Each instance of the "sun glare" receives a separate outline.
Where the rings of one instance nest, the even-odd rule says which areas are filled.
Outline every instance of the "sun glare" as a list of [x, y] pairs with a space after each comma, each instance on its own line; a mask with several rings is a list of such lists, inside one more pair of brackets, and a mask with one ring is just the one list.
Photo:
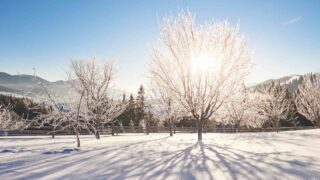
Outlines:
[[194, 56], [192, 57], [190, 63], [191, 69], [193, 73], [197, 73], [212, 72], [216, 71], [217, 67], [218, 67], [218, 63], [216, 59], [212, 56], [204, 54], [200, 54], [202, 55]]

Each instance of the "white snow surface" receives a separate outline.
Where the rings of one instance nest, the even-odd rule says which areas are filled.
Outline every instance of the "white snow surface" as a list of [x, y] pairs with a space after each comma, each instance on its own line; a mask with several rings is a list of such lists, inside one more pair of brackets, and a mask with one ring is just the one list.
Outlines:
[[74, 136], [57, 136], [54, 140], [47, 136], [7, 137], [0, 137], [0, 179], [147, 179], [199, 179], [203, 180], [210, 179], [320, 179], [320, 129], [292, 131], [285, 132], [255, 133], [224, 134], [212, 133], [205, 134], [202, 142], [197, 142], [197, 134], [177, 134], [173, 137], [169, 137], [167, 133], [145, 135], [141, 134], [121, 134], [117, 136], [102, 136], [100, 140], [96, 140], [93, 136], [81, 136], [81, 148], [77, 149]]

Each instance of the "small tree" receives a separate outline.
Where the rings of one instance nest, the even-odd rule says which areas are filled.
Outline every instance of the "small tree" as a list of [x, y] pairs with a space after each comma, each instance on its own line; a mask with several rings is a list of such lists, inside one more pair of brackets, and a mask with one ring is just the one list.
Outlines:
[[9, 130], [22, 130], [26, 128], [27, 128], [28, 124], [25, 119], [16, 115], [13, 115], [12, 110], [12, 105], [9, 104], [9, 105], [0, 104], [0, 130], [8, 131]]
[[137, 95], [135, 107], [136, 112], [135, 116], [136, 114], [136, 125], [138, 125], [142, 123], [144, 127], [147, 126], [143, 123], [145, 123], [146, 109], [147, 105], [146, 107], [145, 98], [145, 91], [143, 85], [140, 85], [138, 92], [138, 97]]
[[177, 120], [179, 116], [184, 116], [182, 115], [187, 114], [183, 109], [179, 102], [175, 99], [174, 100], [174, 96], [171, 91], [165, 88], [160, 84], [156, 81], [156, 77], [152, 76], [152, 73], [151, 75], [151, 90], [153, 99], [155, 102], [154, 110], [159, 119], [161, 119], [166, 123], [168, 124], [169, 128], [169, 132], [170, 136], [173, 136], [173, 131], [175, 128], [175, 123], [177, 123]]
[[71, 71], [69, 74], [69, 79], [72, 80], [73, 87], [79, 94], [83, 94], [83, 98], [88, 112], [92, 118], [91, 121], [93, 124], [96, 138], [100, 139], [99, 129], [107, 123], [113, 124], [118, 116], [125, 110], [126, 104], [124, 104], [120, 101], [116, 100], [111, 96], [110, 91], [110, 85], [112, 81], [114, 76], [113, 69], [113, 65], [110, 61], [102, 65], [98, 64], [94, 59], [86, 61], [71, 61]]
[[79, 95], [72, 90], [74, 89], [69, 86], [70, 90], [62, 94], [57, 95], [53, 93], [49, 92], [45, 85], [41, 83], [40, 84], [44, 91], [46, 95], [45, 97], [39, 97], [44, 103], [40, 105], [46, 107], [49, 103], [52, 107], [51, 111], [47, 113], [39, 113], [39, 115], [33, 119], [31, 123], [41, 128], [47, 125], [53, 127], [53, 131], [48, 133], [56, 134], [56, 132], [63, 131], [71, 129], [73, 133], [74, 133], [76, 137], [77, 147], [80, 147], [80, 134], [81, 130], [86, 130], [90, 132], [93, 129], [91, 119], [88, 115], [86, 107], [83, 102], [84, 92]]
[[228, 123], [235, 126], [236, 130], [236, 132], [240, 132], [239, 131], [240, 126], [253, 127], [256, 125], [253, 121], [254, 105], [254, 101], [257, 101], [256, 100], [251, 92], [243, 85], [241, 89], [240, 89], [222, 106], [220, 115], [220, 119], [224, 120]]
[[288, 97], [289, 95], [287, 89], [279, 84], [272, 82], [271, 84], [266, 87], [262, 88], [261, 92], [260, 100], [259, 98], [260, 104], [256, 107], [260, 109], [256, 112], [259, 113], [260, 117], [264, 122], [268, 121], [277, 129], [277, 133], [278, 133], [280, 124], [280, 120], [283, 119], [287, 118], [290, 105], [290, 103]]
[[174, 97], [193, 117], [197, 121], [198, 127], [198, 140], [202, 140], [202, 131], [206, 123], [228, 98], [232, 94], [239, 88], [247, 74], [250, 66], [250, 56], [244, 38], [239, 32], [239, 26], [233, 28], [227, 21], [219, 22], [208, 22], [203, 25], [196, 25], [194, 16], [189, 13], [182, 12], [175, 18], [165, 18], [161, 30], [159, 41], [155, 45], [152, 52], [152, 61], [150, 67], [150, 72], [154, 80], [163, 87], [171, 91]]
[[305, 75], [303, 79], [303, 83], [299, 86], [297, 91], [296, 94], [296, 99], [295, 99], [298, 111], [307, 118], [315, 125], [313, 126], [320, 126], [320, 73], [314, 73], [316, 74]]
[[51, 111], [43, 113], [43, 111], [38, 113], [38, 115], [34, 118], [30, 124], [36, 125], [39, 129], [47, 125], [53, 127], [53, 131], [48, 133], [54, 134], [59, 131], [71, 130], [76, 136], [77, 147], [80, 147], [80, 132], [83, 130], [88, 130], [91, 134], [93, 129], [95, 132], [95, 126], [93, 126], [91, 114], [90, 114], [86, 104], [84, 102], [85, 90], [80, 91], [80, 88], [78, 83], [67, 81], [69, 82], [65, 82], [66, 88], [65, 93], [54, 93], [54, 91], [50, 91], [45, 84], [38, 80], [36, 74], [34, 80], [40, 87], [43, 91], [38, 97], [37, 96], [38, 100], [44, 102], [34, 109], [47, 109], [49, 104]]
[[136, 119], [135, 112], [135, 101], [133, 95], [131, 94], [129, 99], [127, 111], [128, 117], [130, 119], [130, 123], [129, 124], [132, 129], [133, 129], [136, 124], [135, 123], [135, 117]]
[[[50, 106], [48, 107], [49, 111], [45, 113], [38, 112], [38, 116], [37, 116], [32, 120], [32, 124], [37, 127], [40, 128], [47, 126], [49, 126], [52, 128], [52, 132], [50, 132], [53, 139], [55, 136], [57, 132], [58, 128], [59, 130], [61, 125], [62, 126], [64, 122], [61, 116], [57, 116], [54, 112], [58, 107]], [[41, 105], [40, 107], [45, 107], [45, 105]]]

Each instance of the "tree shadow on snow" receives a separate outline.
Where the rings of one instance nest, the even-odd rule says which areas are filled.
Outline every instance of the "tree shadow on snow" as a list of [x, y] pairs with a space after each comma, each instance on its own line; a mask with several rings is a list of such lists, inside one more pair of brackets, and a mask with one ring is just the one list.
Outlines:
[[[15, 177], [25, 179], [31, 179], [45, 177], [88, 179], [164, 179], [168, 178], [177, 179], [215, 179], [219, 178], [230, 179], [273, 179], [290, 176], [290, 177], [302, 179], [320, 177], [320, 170], [312, 157], [304, 156], [298, 156], [293, 153], [285, 152], [259, 153], [237, 149], [231, 147], [221, 146], [201, 142], [191, 143], [175, 143], [167, 138], [160, 138], [147, 141], [96, 149], [87, 151], [83, 150], [73, 153], [68, 154], [40, 155], [31, 159], [7, 163], [0, 163], [0, 174], [10, 177]], [[17, 174], [19, 171], [24, 173]]]

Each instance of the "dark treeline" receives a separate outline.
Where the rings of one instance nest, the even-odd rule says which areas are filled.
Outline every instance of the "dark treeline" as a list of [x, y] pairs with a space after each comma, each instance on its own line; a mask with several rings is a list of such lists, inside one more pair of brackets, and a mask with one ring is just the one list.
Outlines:
[[2, 104], [6, 106], [10, 106], [11, 108], [12, 113], [22, 118], [31, 120], [36, 117], [39, 113], [47, 113], [48, 111], [48, 109], [46, 109], [40, 106], [38, 106], [39, 104], [28, 98], [24, 97], [17, 97], [10, 95], [6, 95], [0, 94], [0, 104]]

